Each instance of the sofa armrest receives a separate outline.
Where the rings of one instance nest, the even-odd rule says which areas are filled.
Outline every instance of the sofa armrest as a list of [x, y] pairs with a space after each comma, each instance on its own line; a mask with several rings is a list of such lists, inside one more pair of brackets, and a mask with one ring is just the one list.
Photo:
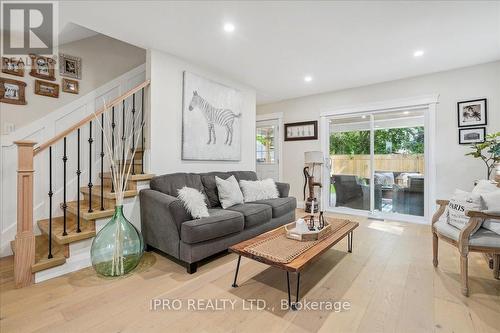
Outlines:
[[178, 258], [179, 254], [180, 227], [183, 222], [193, 219], [185, 209], [179, 199], [161, 192], [149, 189], [140, 190], [141, 230], [146, 244], [150, 245], [171, 255]]
[[276, 185], [279, 193], [279, 197], [283, 198], [289, 196], [290, 185], [288, 183], [276, 182], [275, 183]]

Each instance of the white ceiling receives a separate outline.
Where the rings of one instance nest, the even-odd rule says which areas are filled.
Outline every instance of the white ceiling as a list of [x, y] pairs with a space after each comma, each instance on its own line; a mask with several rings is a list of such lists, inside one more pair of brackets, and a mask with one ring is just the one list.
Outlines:
[[[144, 48], [152, 48], [164, 51], [218, 71], [257, 89], [259, 103], [263, 103], [436, 72], [500, 59], [500, 1], [426, 1], [416, 2], [376, 1], [334, 2], [320, 1], [234, 2], [222, 1], [218, 2], [106, 1], [71, 1], [60, 4], [61, 27], [66, 22], [73, 22], [93, 30]], [[223, 24], [228, 21], [234, 23], [236, 30], [230, 36], [222, 30]], [[425, 51], [424, 57], [414, 58], [413, 52], [419, 48]], [[311, 83], [305, 83], [303, 79], [306, 74], [314, 77]]]

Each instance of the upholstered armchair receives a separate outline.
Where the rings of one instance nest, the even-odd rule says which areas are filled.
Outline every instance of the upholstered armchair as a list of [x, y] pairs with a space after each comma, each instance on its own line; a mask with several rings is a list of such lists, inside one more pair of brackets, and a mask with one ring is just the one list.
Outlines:
[[494, 215], [476, 211], [466, 211], [466, 215], [469, 217], [469, 221], [465, 227], [461, 230], [447, 223], [446, 218], [441, 218], [449, 202], [448, 200], [436, 200], [439, 207], [438, 211], [434, 215], [432, 219], [433, 247], [433, 263], [436, 268], [438, 265], [438, 239], [443, 240], [457, 247], [460, 254], [460, 262], [462, 294], [468, 296], [469, 291], [468, 280], [468, 256], [469, 252], [479, 252], [492, 254], [493, 258], [493, 274], [495, 279], [499, 279], [500, 263], [500, 235], [487, 229], [481, 227], [471, 236], [472, 232], [486, 219], [496, 219], [500, 224], [500, 215]]

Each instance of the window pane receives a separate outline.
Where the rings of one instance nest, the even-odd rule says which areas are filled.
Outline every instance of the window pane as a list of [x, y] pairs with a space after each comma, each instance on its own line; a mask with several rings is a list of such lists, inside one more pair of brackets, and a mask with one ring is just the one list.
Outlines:
[[267, 126], [263, 127], [258, 127], [256, 130], [256, 159], [257, 163], [275, 163], [275, 133], [274, 126]]

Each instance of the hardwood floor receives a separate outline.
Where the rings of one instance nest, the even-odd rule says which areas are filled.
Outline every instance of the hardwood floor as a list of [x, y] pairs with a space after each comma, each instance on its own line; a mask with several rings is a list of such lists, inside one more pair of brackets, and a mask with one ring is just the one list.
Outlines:
[[[352, 309], [336, 313], [331, 311], [286, 311], [280, 309], [280, 301], [287, 298], [285, 273], [254, 261], [242, 258], [238, 281], [240, 288], [231, 288], [237, 258], [234, 254], [226, 255], [202, 265], [196, 274], [187, 275], [184, 268], [157, 254], [148, 253], [141, 264], [133, 274], [119, 279], [100, 278], [89, 268], [22, 289], [13, 289], [12, 258], [1, 258], [0, 279], [1, 292], [0, 307], [0, 332], [291, 332], [500, 332], [500, 281], [494, 279], [482, 255], [474, 253], [470, 255], [470, 298], [463, 297], [460, 292], [459, 259], [456, 249], [440, 241], [439, 268], [434, 270], [432, 263], [432, 241], [430, 226], [353, 218], [361, 223], [354, 233], [353, 254], [346, 253], [347, 239], [325, 253], [322, 258], [301, 274], [301, 299], [348, 301]], [[235, 301], [235, 310], [191, 311], [185, 305], [182, 310], [151, 310], [151, 299], [178, 299], [229, 299]], [[256, 297], [267, 302], [264, 310], [245, 310], [243, 304], [248, 308]], [[292, 273], [292, 293], [295, 293], [295, 277]]]

